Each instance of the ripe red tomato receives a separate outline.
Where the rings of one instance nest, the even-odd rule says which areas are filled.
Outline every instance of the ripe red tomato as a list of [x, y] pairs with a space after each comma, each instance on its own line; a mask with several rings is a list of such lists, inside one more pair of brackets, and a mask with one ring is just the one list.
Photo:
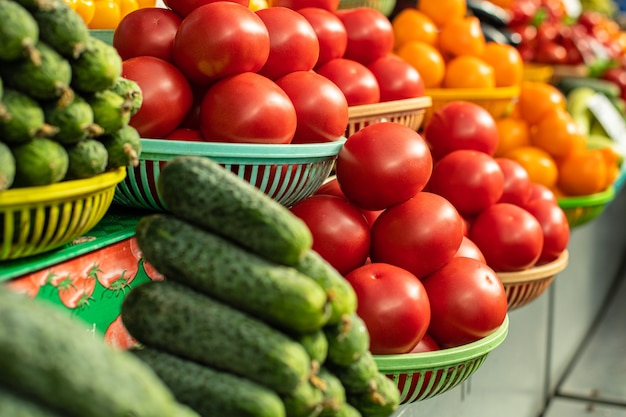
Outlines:
[[343, 137], [349, 120], [347, 100], [339, 88], [330, 80], [312, 71], [296, 71], [285, 75], [276, 80], [276, 84], [285, 91], [294, 105], [297, 117], [297, 127], [292, 143], [315, 143], [335, 141]]
[[368, 256], [370, 244], [370, 228], [366, 220], [358, 209], [351, 203], [337, 196], [320, 194], [309, 197], [293, 205], [290, 209], [292, 213], [303, 220], [309, 228], [313, 236], [313, 250], [317, 251], [323, 258], [344, 275], [363, 264]]
[[403, 125], [392, 122], [383, 122], [367, 126], [353, 134], [347, 139], [338, 155], [336, 163], [336, 175], [342, 190], [348, 199], [360, 207], [369, 210], [381, 210], [393, 205], [404, 202], [423, 190], [430, 177], [432, 170], [432, 159], [427, 144], [417, 132]]
[[430, 301], [431, 311], [431, 320], [428, 332], [439, 344], [443, 348], [447, 348], [459, 346], [475, 341], [488, 335], [497, 329], [503, 322], [506, 316], [508, 305], [505, 290], [502, 283], [497, 275], [489, 266], [475, 259], [460, 257], [456, 257], [429, 276], [422, 280]]
[[566, 249], [569, 241], [570, 233], [570, 227], [566, 215], [557, 203], [545, 200], [538, 199], [525, 203], [524, 208], [538, 220], [542, 227], [544, 239], [543, 240], [544, 244], [539, 258], [536, 264], [541, 264], [553, 261]]
[[283, 7], [269, 7], [256, 12], [268, 29], [270, 41], [270, 51], [266, 62], [258, 73], [274, 80], [288, 73], [296, 71], [309, 71], [314, 67], [318, 59], [320, 50], [318, 38], [313, 28], [306, 18], [299, 13], [291, 9]]
[[[203, 5], [223, 0], [163, 0], [164, 5], [178, 13], [178, 14], [184, 18], [194, 10]], [[246, 7], [246, 9], [249, 5], [249, 0], [225, 0], [232, 2], [237, 3]]]
[[380, 90], [377, 79], [371, 71], [364, 65], [354, 60], [342, 58], [335, 58], [317, 67], [315, 71], [319, 74], [329, 79], [339, 87], [345, 96], [349, 106], [377, 103], [380, 99]]
[[131, 117], [130, 123], [139, 133], [142, 138], [163, 138], [180, 125], [193, 105], [193, 95], [192, 90], [185, 76], [172, 64], [164, 60], [150, 56], [141, 56], [122, 61], [122, 76], [136, 82], [142, 90], [143, 100], [142, 105], [138, 112]]
[[200, 131], [195, 129], [185, 128], [177, 128], [165, 137], [165, 139], [179, 140], [190, 141], [194, 141], [198, 142], [200, 141], [204, 141], [203, 137]]
[[191, 82], [201, 85], [207, 85], [219, 78], [243, 72], [255, 72], [261, 69], [268, 59], [270, 48], [270, 39], [268, 29], [260, 18], [254, 12], [238, 3], [226, 1], [219, 1], [198, 7], [185, 17], [179, 27], [174, 42], [173, 56], [175, 63]]
[[170, 9], [153, 7], [147, 7], [135, 10], [126, 15], [119, 23], [114, 31], [112, 44], [116, 49], [123, 60], [138, 56], [154, 56], [173, 63], [173, 48], [175, 36], [182, 19], [177, 13]]
[[442, 157], [434, 166], [429, 185], [429, 190], [444, 197], [453, 204], [462, 215], [474, 215], [495, 203], [501, 198], [503, 192], [504, 176], [500, 167], [493, 157], [479, 151], [460, 149], [451, 152]]
[[486, 259], [476, 244], [470, 240], [467, 236], [463, 236], [461, 244], [455, 255], [457, 257], [466, 257], [475, 259], [480, 261], [486, 264]]
[[424, 336], [430, 321], [430, 307], [427, 295], [420, 280], [408, 271], [402, 268], [384, 263], [371, 263], [355, 269], [346, 275], [346, 280], [354, 287], [358, 302], [357, 315], [363, 319], [370, 335], [370, 349], [373, 354], [395, 354], [406, 353], [412, 350]]
[[370, 256], [373, 262], [383, 262], [392, 264], [408, 270], [421, 279], [441, 267], [452, 259], [458, 250], [463, 238], [463, 221], [454, 206], [444, 198], [436, 194], [425, 192], [421, 192], [405, 202], [387, 208], [376, 220], [371, 229], [371, 243]]
[[537, 262], [541, 254], [543, 246], [543, 233], [541, 225], [537, 219], [524, 208], [508, 203], [496, 203], [481, 212], [475, 219], [471, 227], [469, 237], [481, 250], [490, 267], [499, 272], [506, 272], [523, 270], [532, 267]]
[[553, 191], [544, 185], [543, 184], [531, 182], [530, 189], [530, 194], [527, 201], [532, 201], [536, 199], [541, 199], [551, 201], [555, 203], [559, 203], [558, 202], [557, 198]]
[[381, 12], [376, 9], [367, 7], [359, 7], [355, 8], [337, 10], [335, 13], [342, 21], [346, 29], [348, 37], [348, 42], [344, 57], [358, 61], [366, 65], [380, 57], [384, 56], [392, 51], [394, 42], [394, 35], [390, 20]]
[[278, 6], [291, 8], [292, 9], [299, 10], [303, 8], [312, 7], [324, 9], [330, 11], [336, 11], [339, 5], [340, 0], [271, 0], [271, 6], [274, 7]]
[[489, 112], [479, 105], [471, 102], [463, 101], [453, 101], [446, 104], [434, 112], [424, 130], [424, 136], [431, 146], [431, 151], [435, 160], [439, 159], [449, 152], [459, 149], [471, 149], [480, 151], [493, 156], [498, 144], [499, 136], [495, 121]]
[[246, 72], [227, 77], [218, 81], [207, 90], [200, 106], [200, 129], [204, 138], [209, 141], [253, 143], [291, 143], [296, 129], [296, 111], [291, 100], [275, 82], [261, 75], [251, 72]]
[[441, 348], [434, 338], [430, 334], [426, 333], [420, 341], [409, 353], [419, 353], [435, 351], [440, 350]]
[[425, 89], [424, 80], [416, 69], [411, 65], [401, 58], [393, 54], [388, 54], [371, 62], [367, 65], [368, 69], [373, 73], [377, 80], [380, 88], [380, 101], [383, 102], [420, 97], [424, 95]]
[[530, 197], [531, 191], [531, 181], [528, 173], [524, 167], [516, 161], [508, 158], [504, 158], [500, 157], [495, 159], [501, 169], [504, 176], [504, 181], [503, 192], [499, 202], [505, 202], [517, 205], [522, 205], [526, 203]]
[[315, 66], [319, 66], [332, 59], [344, 57], [343, 56], [347, 47], [347, 32], [341, 20], [331, 11], [318, 7], [307, 7], [298, 9], [298, 13], [306, 18], [313, 28], [317, 36], [319, 44], [319, 55]]
[[[338, 181], [336, 176], [331, 179], [318, 188], [314, 194], [325, 194], [334, 195], [341, 198], [345, 199], [349, 201], [341, 189]], [[381, 214], [383, 210], [375, 210], [373, 211], [364, 209], [357, 207], [361, 212], [366, 219], [369, 225], [371, 226], [379, 215]]]

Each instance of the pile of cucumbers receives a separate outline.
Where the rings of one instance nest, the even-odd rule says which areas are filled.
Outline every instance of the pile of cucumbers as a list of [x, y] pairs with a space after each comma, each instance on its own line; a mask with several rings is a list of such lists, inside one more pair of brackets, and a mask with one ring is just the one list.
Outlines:
[[160, 174], [157, 186], [169, 212], [143, 216], [136, 228], [136, 239], [145, 259], [165, 276], [165, 280], [146, 283], [132, 289], [122, 304], [122, 319], [128, 331], [140, 344], [130, 351], [151, 366], [180, 402], [204, 416], [259, 417], [388, 417], [399, 407], [400, 396], [397, 385], [379, 371], [369, 348], [369, 334], [364, 323], [356, 314], [357, 296], [348, 282], [312, 249], [312, 236], [306, 224], [287, 209], [247, 182], [208, 158], [197, 156], [179, 156], [169, 161]]
[[92, 36], [81, 17], [62, 0], [0, 0], [0, 22], [11, 22], [0, 25], [0, 134], [0, 191], [12, 188], [48, 185], [67, 180], [88, 178], [121, 166], [137, 165], [141, 146], [139, 134], [129, 123], [132, 115], [138, 111], [142, 101], [141, 90], [135, 82], [122, 78], [122, 61], [115, 48]]

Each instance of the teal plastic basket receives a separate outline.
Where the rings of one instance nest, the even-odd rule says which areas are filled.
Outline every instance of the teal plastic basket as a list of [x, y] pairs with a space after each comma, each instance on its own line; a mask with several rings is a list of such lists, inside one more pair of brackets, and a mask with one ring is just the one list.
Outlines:
[[157, 139], [142, 139], [142, 148], [139, 165], [129, 170], [125, 180], [116, 187], [113, 203], [128, 207], [158, 211], [166, 211], [166, 206], [159, 195], [156, 186], [161, 170], [168, 160], [181, 155], [194, 155], [207, 157], [219, 163], [285, 206], [290, 206], [314, 193], [329, 175], [345, 138], [333, 142], [309, 144], [258, 144], [197, 142]]
[[488, 336], [474, 342], [457, 347], [422, 353], [386, 355], [375, 355], [374, 357], [380, 372], [386, 375], [396, 383], [400, 392], [401, 405], [428, 399], [446, 392], [468, 379], [485, 361], [489, 353], [497, 347], [505, 340], [508, 333], [509, 322], [508, 314], [501, 326]]

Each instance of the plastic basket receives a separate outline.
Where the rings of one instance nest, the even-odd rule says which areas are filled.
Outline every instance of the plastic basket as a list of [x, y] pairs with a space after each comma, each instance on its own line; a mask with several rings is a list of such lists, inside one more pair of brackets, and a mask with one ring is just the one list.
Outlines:
[[113, 203], [129, 207], [160, 211], [166, 210], [166, 205], [159, 196], [156, 186], [160, 171], [168, 160], [181, 155], [195, 155], [208, 157], [230, 170], [285, 206], [289, 206], [309, 196], [317, 190], [330, 173], [339, 151], [345, 141], [345, 137], [333, 142], [309, 144], [258, 144], [195, 142], [157, 139], [142, 139], [142, 149], [139, 165], [133, 169], [129, 169], [127, 177], [117, 186]]
[[349, 9], [361, 7], [367, 7], [375, 9], [381, 12], [386, 16], [390, 16], [394, 9], [396, 5], [396, 0], [341, 0], [338, 9]]
[[354, 106], [349, 107], [349, 123], [346, 132], [346, 137], [348, 137], [357, 131], [368, 125], [380, 122], [395, 122], [407, 126], [414, 130], [418, 130], [423, 122], [426, 111], [432, 104], [432, 99], [428, 96], [414, 98]]
[[22, 258], [50, 251], [68, 243], [92, 229], [102, 218], [112, 203], [116, 185], [126, 177], [126, 167], [85, 179], [66, 181], [46, 186], [10, 189], [0, 192], [0, 261]]
[[430, 352], [407, 354], [385, 355], [374, 355], [379, 370], [397, 383], [400, 393], [401, 404], [407, 404], [431, 398], [450, 390], [469, 378], [484, 362], [489, 354], [504, 341], [508, 333], [509, 320], [507, 316], [501, 326], [491, 334], [477, 341], [462, 346]]
[[615, 196], [615, 189], [612, 185], [604, 191], [587, 196], [567, 197], [559, 197], [558, 200], [559, 205], [567, 217], [570, 228], [578, 227], [593, 220], [603, 212], [607, 204], [611, 202]]
[[554, 67], [550, 65], [544, 64], [529, 63], [525, 63], [523, 69], [523, 79], [526, 81], [550, 83], [553, 77], [554, 73]]
[[566, 249], [558, 258], [551, 262], [531, 268], [527, 270], [515, 272], [499, 272], [498, 275], [504, 286], [507, 297], [509, 311], [515, 310], [528, 304], [543, 294], [551, 284], [555, 276], [566, 268], [569, 260], [569, 254]]

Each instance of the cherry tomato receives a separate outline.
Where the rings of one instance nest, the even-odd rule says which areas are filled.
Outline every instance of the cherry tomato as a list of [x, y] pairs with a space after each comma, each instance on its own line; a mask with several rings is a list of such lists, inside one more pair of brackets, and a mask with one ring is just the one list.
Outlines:
[[531, 194], [531, 182], [528, 173], [521, 164], [511, 159], [499, 157], [494, 159], [499, 165], [504, 177], [503, 193], [498, 202], [505, 202], [517, 205], [522, 205], [527, 202]]
[[380, 101], [385, 102], [389, 101], [420, 97], [424, 96], [425, 86], [424, 81], [417, 70], [405, 60], [393, 54], [387, 54], [369, 63], [367, 67], [374, 75], [378, 82], [380, 89]]
[[553, 261], [566, 249], [569, 241], [570, 231], [570, 227], [566, 215], [557, 203], [545, 200], [536, 199], [525, 204], [524, 208], [538, 220], [541, 225], [543, 232], [543, 247], [540, 255], [537, 264], [541, 264]]
[[343, 58], [335, 58], [317, 67], [315, 71], [319, 74], [329, 79], [339, 87], [345, 96], [349, 106], [377, 103], [380, 99], [380, 90], [378, 81], [372, 72], [364, 65], [354, 60]]
[[424, 336], [430, 321], [430, 306], [426, 292], [420, 280], [408, 271], [396, 266], [384, 263], [372, 263], [359, 267], [346, 275], [346, 279], [354, 288], [358, 302], [357, 315], [364, 320], [370, 336], [370, 349], [373, 354], [395, 354], [406, 353], [412, 350]]
[[319, 54], [318, 59], [315, 65], [316, 67], [323, 64], [332, 59], [344, 57], [343, 56], [347, 47], [347, 32], [345, 27], [340, 19], [335, 14], [328, 10], [317, 7], [307, 7], [298, 9], [298, 13], [305, 17], [312, 27], [317, 35], [319, 46]]
[[287, 7], [292, 9], [299, 10], [303, 8], [312, 7], [318, 8], [330, 11], [336, 11], [340, 3], [340, 0], [269, 0], [272, 7], [280, 6]]
[[[198, 8], [203, 5], [212, 3], [223, 0], [163, 0], [164, 5], [169, 8], [173, 10], [177, 13], [184, 18], [194, 10]], [[226, 1], [237, 3], [244, 6], [248, 8], [249, 4], [249, 0], [224, 0]]]
[[489, 335], [499, 327], [505, 319], [508, 307], [507, 299], [504, 287], [496, 273], [486, 264], [475, 259], [460, 257], [456, 257], [427, 277], [422, 280], [430, 301], [431, 311], [431, 320], [428, 332], [438, 343], [443, 349], [467, 344]]
[[393, 29], [390, 21], [384, 14], [376, 9], [367, 7], [359, 7], [355, 8], [337, 10], [335, 13], [342, 21], [347, 31], [348, 41], [344, 57], [355, 60], [366, 65], [380, 57], [384, 56], [392, 51], [394, 43]]

